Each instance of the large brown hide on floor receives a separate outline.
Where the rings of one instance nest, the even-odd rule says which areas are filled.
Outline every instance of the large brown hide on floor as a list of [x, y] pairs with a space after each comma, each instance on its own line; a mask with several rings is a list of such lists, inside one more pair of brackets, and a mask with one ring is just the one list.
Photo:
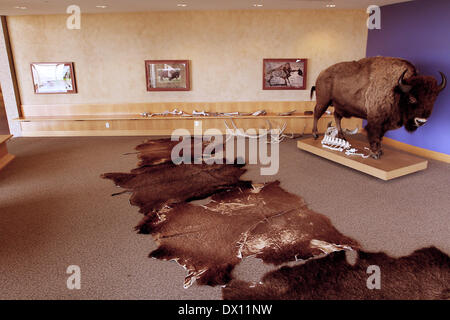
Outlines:
[[[105, 173], [100, 177], [113, 180], [116, 185], [126, 190], [118, 193], [131, 193], [130, 204], [140, 207], [140, 212], [149, 216], [168, 205], [191, 200], [204, 198], [218, 191], [228, 189], [235, 186], [250, 187], [250, 182], [238, 180], [246, 170], [240, 165], [215, 164], [209, 165], [203, 163], [198, 165], [186, 164], [173, 164], [171, 158], [171, 150], [179, 142], [166, 139], [151, 140], [136, 147], [139, 152], [138, 156], [140, 160], [138, 168], [131, 170], [131, 173]], [[192, 152], [188, 157], [192, 163], [194, 160], [194, 143], [192, 143]], [[145, 233], [144, 229], [140, 230]]]
[[[257, 186], [239, 179], [246, 170], [237, 165], [217, 164], [173, 164], [170, 157], [171, 149], [176, 145], [172, 141], [163, 139], [150, 141], [138, 146], [140, 165], [129, 173], [106, 173], [101, 177], [113, 180], [116, 185], [125, 189], [122, 193], [126, 192], [131, 193], [130, 204], [138, 206], [145, 216], [137, 228], [142, 233], [151, 233], [160, 246], [149, 255], [156, 258], [176, 261], [188, 270], [185, 286], [189, 286], [195, 279], [201, 284], [215, 285], [230, 282], [232, 269], [244, 257], [254, 255], [266, 262], [277, 264], [298, 259], [306, 259], [337, 250], [358, 246], [356, 242], [338, 232], [326, 217], [308, 209], [302, 198], [284, 191], [277, 182]], [[189, 200], [206, 198], [212, 195], [211, 201], [203, 205], [188, 203]]]
[[[286, 300], [309, 299], [402, 299], [450, 299], [450, 258], [436, 248], [432, 247], [419, 250], [408, 256], [397, 259], [390, 257], [383, 253], [368, 253], [360, 251], [356, 264], [352, 266], [346, 260], [346, 255], [344, 251], [334, 252], [323, 258], [310, 260], [303, 265], [292, 267], [283, 267], [264, 276], [261, 284], [253, 284], [242, 281], [234, 280], [223, 289], [223, 297], [230, 300], [241, 299], [279, 299]], [[380, 267], [381, 281], [380, 289], [368, 289], [366, 283], [369, 276], [367, 269], [371, 264]]]
[[[174, 159], [177, 161], [183, 159], [189, 159], [193, 161], [195, 157], [195, 147], [201, 145], [201, 150], [204, 150], [208, 143], [209, 142], [204, 142], [202, 138], [188, 138], [181, 141], [172, 141], [169, 139], [165, 139], [149, 140], [135, 147], [136, 148], [140, 161], [138, 164], [139, 167], [146, 166], [150, 166], [172, 162], [171, 156], [172, 150], [176, 145], [187, 146], [186, 150], [190, 150], [190, 153], [186, 155], [180, 152], [179, 158]], [[197, 156], [202, 156], [202, 153]]]
[[179, 204], [170, 209], [162, 210], [158, 213], [159, 220], [145, 221], [142, 226], [153, 234], [159, 246], [150, 256], [168, 260], [174, 259], [188, 270], [185, 286], [189, 286], [194, 278], [201, 284], [217, 285], [227, 283], [231, 278], [231, 272], [235, 265], [243, 258], [254, 255], [266, 262], [277, 264], [298, 259], [307, 259], [324, 253], [357, 245], [355, 241], [344, 236], [335, 229], [328, 218], [307, 208], [302, 198], [280, 189], [278, 181], [265, 186], [248, 189], [234, 188], [228, 191], [215, 194], [209, 203], [200, 206], [186, 203]]
[[221, 165], [215, 164], [211, 165], [201, 164], [197, 165], [185, 164], [176, 165], [171, 163], [165, 163], [157, 166], [143, 167], [136, 168], [130, 173], [106, 173], [101, 177], [113, 180], [116, 185], [126, 189], [126, 192], [132, 192], [130, 200], [130, 204], [140, 207], [140, 212], [148, 215], [161, 209], [165, 206], [174, 204], [185, 201], [203, 198], [221, 190], [228, 189], [235, 186], [240, 186], [245, 187], [251, 184], [244, 181], [240, 181], [239, 177], [246, 171], [239, 166], [235, 165]]

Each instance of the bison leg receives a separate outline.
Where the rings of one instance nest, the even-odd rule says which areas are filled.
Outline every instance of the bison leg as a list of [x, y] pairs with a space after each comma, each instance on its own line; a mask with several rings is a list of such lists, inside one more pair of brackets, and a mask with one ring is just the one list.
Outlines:
[[285, 80], [286, 82], [286, 86], [287, 84], [290, 88], [291, 84], [289, 78], [289, 76], [287, 76]]
[[346, 140], [341, 126], [342, 115], [335, 111], [334, 114], [335, 121], [337, 130], [338, 130], [338, 138]]
[[380, 158], [382, 154], [381, 145], [381, 140], [384, 134], [382, 128], [381, 128], [368, 124], [365, 128], [367, 132], [368, 139], [370, 146], [370, 156], [375, 159], [379, 159]]
[[332, 102], [328, 102], [330, 103], [324, 104], [317, 103], [314, 110], [314, 120], [312, 132], [314, 139], [317, 139], [318, 137], [318, 129], [317, 127], [318, 121], [325, 112], [331, 103]]

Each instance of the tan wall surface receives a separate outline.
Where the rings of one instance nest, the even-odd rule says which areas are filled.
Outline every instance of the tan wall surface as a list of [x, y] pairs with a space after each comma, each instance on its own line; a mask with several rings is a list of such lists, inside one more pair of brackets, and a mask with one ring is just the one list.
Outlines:
[[[22, 104], [111, 103], [175, 101], [284, 101], [309, 100], [309, 90], [321, 70], [336, 62], [364, 58], [367, 38], [366, 13], [360, 10], [298, 10], [294, 11], [211, 11], [155, 12], [116, 14], [92, 14], [82, 15], [81, 30], [69, 30], [65, 28], [68, 15], [26, 16], [8, 16], [8, 21]], [[191, 60], [192, 90], [187, 92], [146, 92], [144, 59], [187, 59]], [[262, 58], [308, 58], [307, 90], [299, 91], [280, 90], [262, 91], [262, 62]], [[34, 95], [29, 62], [53, 62], [74, 61], [78, 94], [56, 94]]]

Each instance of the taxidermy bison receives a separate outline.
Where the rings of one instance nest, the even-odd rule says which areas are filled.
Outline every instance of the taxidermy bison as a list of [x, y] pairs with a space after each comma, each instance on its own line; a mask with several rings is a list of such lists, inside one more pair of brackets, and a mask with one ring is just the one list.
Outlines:
[[363, 58], [358, 61], [344, 62], [333, 65], [320, 73], [316, 81], [316, 85], [311, 88], [311, 98], [315, 90], [317, 99], [314, 113], [313, 137], [317, 138], [317, 121], [325, 112], [330, 105], [334, 106], [335, 110], [334, 114], [337, 128], [339, 132], [339, 138], [345, 139], [341, 126], [341, 117], [356, 117], [368, 120], [366, 128], [372, 157], [378, 159], [381, 155], [381, 139], [387, 131], [404, 126], [407, 131], [412, 132], [426, 123], [431, 114], [435, 100], [440, 92], [445, 88], [447, 81], [445, 75], [440, 71], [442, 80], [440, 84], [431, 76], [418, 75], [415, 66], [411, 63], [402, 59], [386, 57]]

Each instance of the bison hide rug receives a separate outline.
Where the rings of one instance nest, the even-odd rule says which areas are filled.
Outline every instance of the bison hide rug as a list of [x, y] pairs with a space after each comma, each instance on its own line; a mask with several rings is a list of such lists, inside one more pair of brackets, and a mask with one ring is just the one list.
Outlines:
[[[396, 261], [384, 256], [370, 255], [360, 251], [360, 262], [355, 267], [345, 266], [342, 258], [345, 251], [360, 250], [359, 244], [354, 240], [343, 235], [335, 229], [327, 217], [309, 209], [302, 198], [283, 190], [277, 181], [259, 184], [239, 179], [246, 171], [242, 164], [174, 164], [171, 159], [171, 151], [177, 142], [166, 139], [148, 141], [136, 147], [139, 160], [138, 166], [129, 173], [106, 173], [101, 176], [112, 181], [124, 190], [113, 195], [131, 193], [130, 203], [139, 207], [144, 217], [136, 227], [139, 233], [151, 234], [158, 246], [149, 256], [154, 258], [175, 261], [187, 270], [184, 286], [188, 287], [194, 283], [212, 285], [228, 285], [224, 290], [224, 298], [280, 298], [285, 299], [316, 298], [312, 292], [309, 297], [305, 292], [317, 290], [317, 294], [327, 289], [320, 279], [331, 276], [328, 272], [335, 269], [336, 274], [327, 297], [333, 298], [333, 289], [342, 296], [340, 279], [364, 276], [358, 268], [363, 268], [366, 259], [376, 259], [381, 264], [396, 265]], [[267, 263], [278, 265], [293, 261], [301, 261], [303, 265], [289, 269], [284, 267], [265, 276], [265, 283], [251, 289], [248, 283], [231, 279], [233, 269], [244, 257], [254, 256]], [[296, 292], [291, 286], [297, 282], [303, 288]], [[184, 159], [190, 158], [192, 163], [192, 155], [182, 155]], [[191, 200], [203, 199], [200, 204]], [[347, 291], [348, 298], [353, 293]], [[448, 269], [448, 256], [445, 261]]]
[[[250, 299], [254, 300], [263, 299], [273, 300], [278, 299], [288, 300], [307, 299], [317, 300], [321, 299], [344, 300], [356, 299], [361, 300], [373, 300], [377, 299], [392, 300], [400, 299], [405, 300], [415, 300], [450, 299], [450, 257], [433, 247], [418, 250], [407, 256], [396, 259], [390, 257], [383, 253], [370, 253], [359, 251], [356, 261], [353, 266], [348, 262], [344, 251], [333, 252], [323, 258], [310, 260], [302, 265], [291, 267], [282, 267], [265, 275], [260, 283], [255, 284], [242, 281], [234, 280], [222, 290], [223, 298], [231, 300]], [[380, 268], [381, 279], [379, 289], [368, 289], [367, 284], [369, 266], [376, 266]]]

